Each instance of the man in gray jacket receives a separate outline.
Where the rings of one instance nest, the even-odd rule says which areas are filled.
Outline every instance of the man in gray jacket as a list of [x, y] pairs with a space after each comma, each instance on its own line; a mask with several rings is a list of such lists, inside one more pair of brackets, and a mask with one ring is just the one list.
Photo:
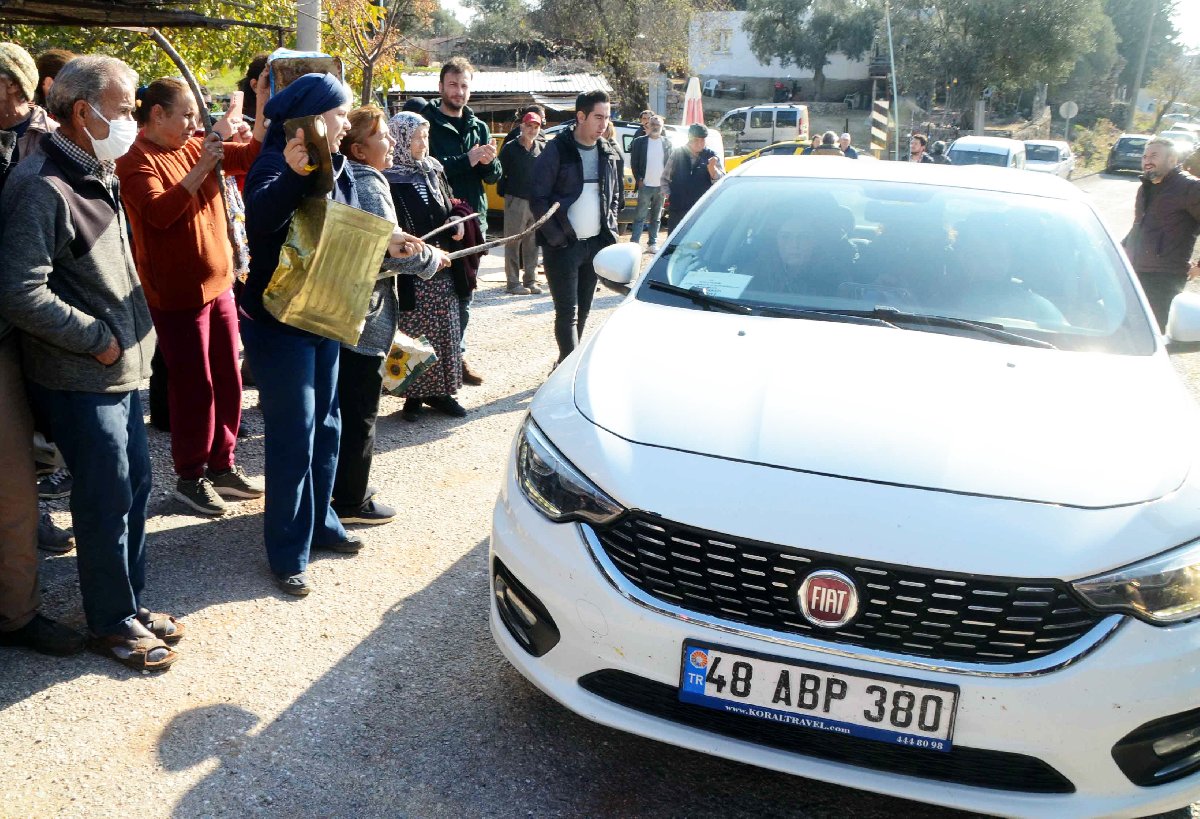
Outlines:
[[48, 106], [61, 128], [41, 140], [39, 154], [28, 157], [11, 173], [0, 200], [0, 315], [24, 333], [20, 344], [32, 403], [50, 419], [58, 444], [75, 481], [70, 503], [76, 534], [80, 588], [93, 648], [140, 671], [167, 669], [178, 656], [167, 646], [183, 636], [183, 626], [168, 615], [154, 614], [140, 604], [145, 578], [145, 515], [151, 483], [150, 462], [138, 388], [148, 374], [154, 339], [149, 311], [132, 261], [115, 172], [115, 160], [126, 152], [137, 134], [133, 116], [137, 74], [117, 58], [85, 55], [65, 65], [49, 95]]

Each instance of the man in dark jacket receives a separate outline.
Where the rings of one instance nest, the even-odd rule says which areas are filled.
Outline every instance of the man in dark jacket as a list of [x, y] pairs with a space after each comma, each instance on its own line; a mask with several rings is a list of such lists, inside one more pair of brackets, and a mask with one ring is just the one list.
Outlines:
[[662, 181], [669, 192], [672, 224], [679, 224], [685, 215], [714, 183], [724, 175], [721, 159], [715, 152], [704, 146], [709, 132], [703, 124], [693, 124], [689, 127], [687, 145], [675, 148]]
[[928, 140], [926, 136], [922, 134], [913, 134], [910, 139], [910, 160], [908, 161], [929, 164], [933, 164], [934, 160], [928, 155], [926, 151]]
[[[1156, 138], [1147, 143], [1144, 150], [1142, 184], [1136, 195], [1134, 224], [1123, 244], [1161, 329], [1165, 332], [1171, 302], [1186, 284], [1189, 273], [1189, 263], [1200, 227], [1200, 180], [1181, 169], [1175, 144], [1170, 139]], [[1197, 263], [1192, 263], [1192, 276], [1200, 268]]]
[[[480, 216], [478, 223], [485, 241], [487, 233], [487, 206], [484, 183], [496, 183], [501, 175], [501, 167], [486, 124], [476, 118], [467, 104], [475, 68], [464, 57], [453, 57], [442, 66], [439, 81], [440, 97], [432, 100], [421, 113], [430, 122], [429, 153], [442, 164], [454, 196], [467, 202]], [[473, 293], [459, 299], [459, 310], [464, 352], [466, 333]], [[482, 383], [482, 378], [472, 372], [464, 358], [463, 381], [474, 386]]]
[[832, 131], [827, 131], [822, 134], [820, 145], [814, 148], [812, 155], [825, 155], [842, 157], [846, 156], [838, 146], [837, 141], [837, 135]]
[[[531, 188], [534, 164], [547, 142], [541, 133], [542, 119], [535, 111], [529, 111], [522, 119], [519, 138], [505, 143], [501, 149], [500, 156], [503, 172], [497, 191], [504, 199], [504, 235], [510, 236], [520, 233], [530, 227], [535, 222], [530, 206]], [[505, 268], [508, 293], [512, 295], [541, 294], [536, 282], [536, 271], [538, 260], [538, 250], [535, 235], [531, 234], [521, 240], [505, 245]]]
[[649, 230], [648, 253], [656, 252], [664, 200], [663, 176], [672, 153], [672, 144], [664, 133], [664, 123], [661, 117], [651, 115], [647, 134], [634, 139], [630, 148], [631, 168], [638, 194], [638, 200], [630, 241], [637, 245], [649, 216]]
[[49, 95], [49, 111], [60, 124], [58, 131], [43, 138], [37, 155], [26, 158], [11, 174], [0, 202], [0, 313], [22, 332], [23, 362], [32, 400], [50, 419], [58, 445], [75, 480], [70, 505], [76, 531], [79, 579], [84, 611], [95, 649], [127, 665], [143, 669], [164, 669], [177, 657], [162, 640], [182, 637], [182, 625], [141, 607], [145, 575], [145, 515], [151, 484], [150, 461], [138, 390], [148, 373], [155, 332], [131, 255], [113, 164], [130, 147], [137, 133], [133, 116], [137, 75], [119, 59], [86, 55], [73, 60], [61, 71]]
[[584, 329], [597, 282], [592, 260], [599, 250], [617, 241], [618, 217], [622, 202], [621, 157], [607, 140], [601, 138], [610, 122], [610, 103], [608, 95], [601, 90], [579, 94], [576, 101], [575, 123], [550, 140], [535, 162], [530, 204], [535, 219], [541, 218], [555, 202], [560, 208], [538, 231], [539, 243], [543, 246], [546, 275], [555, 308], [555, 334], [560, 362], [574, 350]]
[[33, 103], [37, 88], [38, 73], [35, 61], [24, 49], [13, 43], [0, 43], [0, 132], [0, 190], [8, 173], [16, 166], [20, 159], [34, 155], [39, 151], [43, 136], [57, 129], [57, 123], [49, 117], [43, 108]]

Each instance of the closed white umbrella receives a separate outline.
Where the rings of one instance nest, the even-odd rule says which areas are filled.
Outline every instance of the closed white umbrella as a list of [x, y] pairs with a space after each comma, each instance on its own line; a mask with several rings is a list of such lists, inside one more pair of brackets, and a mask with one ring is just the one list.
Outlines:
[[[694, 124], [705, 124], [700, 81], [698, 77], [690, 77], [686, 90], [681, 125], [685, 127]], [[722, 136], [714, 127], [709, 132], [706, 142], [706, 146], [723, 159], [725, 155]]]

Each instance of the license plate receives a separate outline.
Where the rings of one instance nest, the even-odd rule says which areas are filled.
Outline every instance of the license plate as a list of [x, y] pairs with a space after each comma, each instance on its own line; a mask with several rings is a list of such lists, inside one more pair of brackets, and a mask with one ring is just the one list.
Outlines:
[[679, 700], [720, 711], [741, 714], [782, 724], [937, 751], [951, 751], [958, 688], [905, 678], [865, 674], [828, 666], [804, 663], [705, 644], [684, 642]]

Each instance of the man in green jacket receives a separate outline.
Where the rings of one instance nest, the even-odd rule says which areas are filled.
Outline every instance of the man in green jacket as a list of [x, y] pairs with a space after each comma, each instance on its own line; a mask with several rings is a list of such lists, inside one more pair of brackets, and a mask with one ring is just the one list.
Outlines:
[[[476, 117], [467, 105], [474, 68], [464, 57], [453, 57], [442, 66], [439, 79], [439, 98], [432, 99], [421, 113], [430, 123], [430, 154], [441, 162], [455, 197], [467, 201], [480, 215], [479, 223], [484, 240], [487, 232], [487, 205], [484, 184], [497, 182], [501, 175], [501, 166], [487, 125]], [[464, 344], [472, 293], [459, 301], [460, 322]], [[463, 372], [464, 383], [476, 385], [483, 380], [471, 371], [464, 361]]]

